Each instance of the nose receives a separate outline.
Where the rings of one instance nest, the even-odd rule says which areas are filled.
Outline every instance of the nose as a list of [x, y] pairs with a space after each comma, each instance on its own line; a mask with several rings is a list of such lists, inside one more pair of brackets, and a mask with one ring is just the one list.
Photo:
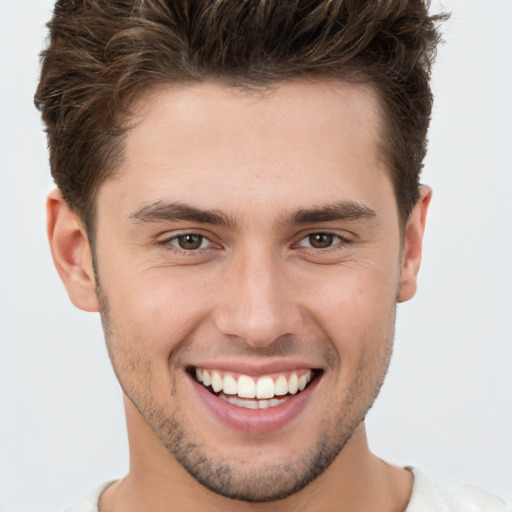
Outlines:
[[289, 273], [283, 267], [284, 263], [271, 254], [261, 251], [253, 252], [249, 255], [242, 255], [230, 265], [225, 274], [219, 293], [220, 300], [214, 316], [217, 329], [225, 335], [237, 337], [253, 347], [266, 347], [282, 336], [295, 335], [300, 327], [302, 320], [301, 308], [294, 293], [293, 279], [287, 277]]

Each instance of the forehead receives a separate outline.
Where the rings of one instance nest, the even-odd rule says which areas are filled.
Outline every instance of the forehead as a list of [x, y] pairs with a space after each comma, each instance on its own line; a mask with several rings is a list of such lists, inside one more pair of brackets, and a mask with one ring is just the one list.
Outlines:
[[370, 86], [329, 79], [312, 82], [294, 81], [263, 90], [247, 91], [212, 82], [183, 86], [173, 86], [154, 90], [135, 105], [133, 124], [126, 137], [124, 161], [120, 171], [100, 188], [98, 205], [101, 209], [101, 196], [110, 190], [108, 201], [115, 201], [120, 207], [133, 208], [136, 201], [139, 207], [159, 201], [177, 201], [192, 204], [199, 202], [202, 208], [215, 209], [259, 207], [276, 211], [294, 199], [298, 207], [342, 200], [358, 200], [357, 195], [363, 190], [377, 199], [383, 190], [379, 181], [390, 181], [379, 149], [381, 122], [376, 95]]
[[341, 151], [353, 147], [351, 138], [359, 138], [364, 135], [363, 143], [374, 144], [380, 140], [381, 124], [377, 95], [370, 84], [360, 84], [331, 79], [311, 81], [292, 81], [254, 90], [245, 88], [229, 86], [219, 82], [207, 82], [191, 85], [162, 87], [152, 90], [135, 103], [134, 125], [129, 136], [127, 151], [129, 156], [145, 148], [147, 137], [159, 137], [161, 142], [171, 150], [180, 148], [183, 140], [197, 139], [206, 134], [201, 140], [201, 150], [220, 149], [229, 143], [231, 149], [247, 147], [252, 144], [273, 142], [277, 146], [292, 142], [308, 146], [320, 142], [336, 139]]

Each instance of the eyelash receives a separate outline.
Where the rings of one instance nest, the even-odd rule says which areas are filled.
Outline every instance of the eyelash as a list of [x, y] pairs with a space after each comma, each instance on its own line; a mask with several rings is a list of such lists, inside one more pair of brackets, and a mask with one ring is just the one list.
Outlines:
[[[177, 234], [158, 242], [158, 245], [164, 250], [186, 256], [195, 256], [204, 254], [212, 249], [218, 249], [220, 246], [211, 241], [207, 236], [201, 233], [191, 231]], [[302, 236], [298, 242], [292, 244], [292, 248], [299, 247], [308, 252], [316, 254], [326, 254], [342, 250], [345, 247], [353, 244], [353, 241], [339, 234], [328, 231], [313, 231]], [[207, 247], [200, 247], [196, 249], [184, 249], [172, 243], [182, 237], [191, 236], [201, 237], [201, 246], [205, 240], [211, 244]], [[300, 244], [302, 242], [316, 235], [331, 236], [337, 242], [325, 248], [316, 248]]]
[[[191, 231], [177, 234], [158, 242], [158, 245], [164, 250], [186, 256], [194, 256], [201, 255], [215, 247], [215, 244], [205, 235], [201, 233]], [[173, 241], [177, 241], [180, 237], [192, 236], [201, 237], [201, 246], [205, 240], [212, 244], [208, 247], [194, 249], [184, 249], [172, 243]]]
[[[312, 232], [307, 234], [299, 240], [298, 246], [314, 252], [315, 254], [322, 253], [328, 253], [338, 251], [340, 250], [340, 246], [346, 246], [352, 243], [352, 241], [345, 237], [339, 234], [327, 231], [320, 231], [316, 232]], [[332, 237], [331, 245], [327, 247], [323, 248], [301, 245], [302, 242], [310, 238], [317, 236], [323, 236]]]

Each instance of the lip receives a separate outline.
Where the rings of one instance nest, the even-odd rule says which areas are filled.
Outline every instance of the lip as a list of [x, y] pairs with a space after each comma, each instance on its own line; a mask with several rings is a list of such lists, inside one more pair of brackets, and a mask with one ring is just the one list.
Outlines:
[[[319, 375], [312, 380], [308, 387], [284, 403], [267, 409], [248, 409], [234, 405], [214, 395], [187, 373], [188, 378], [195, 392], [206, 407], [216, 419], [225, 425], [235, 430], [252, 434], [263, 434], [283, 428], [295, 418], [304, 410], [321, 378]], [[262, 375], [262, 366], [258, 366], [258, 373], [253, 375]], [[237, 366], [238, 371], [246, 371], [249, 369]], [[281, 364], [280, 369], [285, 370]], [[224, 365], [222, 369], [228, 370]], [[268, 367], [265, 371], [272, 369]]]

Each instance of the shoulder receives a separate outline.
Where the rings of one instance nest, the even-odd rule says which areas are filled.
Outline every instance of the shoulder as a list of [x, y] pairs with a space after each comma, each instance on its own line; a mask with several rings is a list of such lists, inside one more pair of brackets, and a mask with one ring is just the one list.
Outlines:
[[425, 474], [414, 468], [407, 468], [414, 474], [414, 483], [411, 498], [408, 506], [405, 512], [512, 512], [512, 509], [508, 507], [498, 498], [485, 492], [477, 487], [468, 485], [452, 484], [432, 477]]
[[107, 487], [111, 485], [115, 481], [111, 481], [103, 484], [98, 487], [78, 503], [71, 507], [66, 510], [66, 512], [98, 512], [98, 504], [100, 496], [104, 492]]

